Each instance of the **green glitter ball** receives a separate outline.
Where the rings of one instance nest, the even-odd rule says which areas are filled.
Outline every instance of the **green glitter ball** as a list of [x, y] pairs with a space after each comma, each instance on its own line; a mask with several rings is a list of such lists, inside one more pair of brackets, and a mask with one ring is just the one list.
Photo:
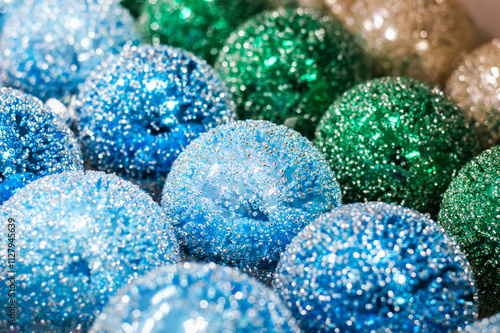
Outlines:
[[293, 128], [311, 138], [317, 123], [328, 106], [346, 90], [359, 81], [365, 79], [368, 75], [363, 52], [353, 36], [335, 19], [313, 9], [281, 9], [263, 13], [249, 20], [240, 27], [238, 31], [233, 32], [220, 54], [215, 66], [232, 91], [238, 107], [239, 119], [264, 119]]
[[462, 115], [461, 109], [441, 90], [430, 85], [416, 80], [399, 77], [386, 77], [361, 84], [347, 92], [331, 106], [320, 122], [316, 132], [315, 144], [325, 154], [337, 176], [343, 190], [343, 202], [380, 201], [396, 203], [435, 216], [438, 211], [442, 195], [450, 182], [461, 167], [479, 152], [478, 142], [468, 122]]
[[[437, 221], [452, 235], [455, 236], [462, 250], [466, 253], [473, 268], [478, 287], [483, 312], [493, 313], [500, 310], [500, 145], [487, 150], [464, 166], [453, 180], [445, 193]], [[485, 308], [493, 306], [496, 311]]]
[[230, 34], [242, 22], [264, 10], [268, 0], [146, 0], [139, 21], [139, 30], [145, 39], [155, 44], [166, 44], [183, 48], [190, 51], [213, 64], [219, 50]]
[[138, 17], [143, 6], [146, 0], [121, 0], [120, 2], [122, 6], [129, 10], [133, 17], [137, 18]]

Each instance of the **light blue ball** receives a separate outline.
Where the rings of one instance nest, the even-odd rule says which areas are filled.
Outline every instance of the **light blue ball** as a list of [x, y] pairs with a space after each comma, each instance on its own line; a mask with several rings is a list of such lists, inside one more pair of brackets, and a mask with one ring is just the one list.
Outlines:
[[0, 36], [0, 76], [4, 85], [16, 88], [32, 94], [41, 99], [57, 98], [69, 103], [71, 95], [76, 93], [78, 84], [82, 83], [95, 67], [110, 55], [119, 53], [123, 49], [139, 43], [139, 38], [135, 31], [133, 17], [115, 1], [103, 0], [24, 0], [22, 5], [12, 7], [3, 18], [4, 22], [3, 30]]
[[65, 171], [72, 171], [83, 170], [83, 161], [79, 145], [70, 129], [59, 121], [41, 101], [34, 97], [19, 91], [8, 88], [0, 88], [0, 204], [10, 198], [15, 191], [32, 181], [44, 176]]
[[[121, 287], [136, 277], [155, 267], [168, 263], [177, 263], [180, 259], [178, 247], [169, 223], [158, 204], [148, 195], [136, 186], [116, 176], [97, 172], [68, 172], [47, 176], [27, 185], [3, 205], [0, 212], [2, 235], [15, 234], [15, 238], [12, 242], [2, 237], [0, 263], [0, 280], [4, 281], [13, 275], [7, 271], [15, 271], [15, 296], [18, 313], [17, 326], [20, 331], [27, 332], [35, 328], [40, 331], [78, 329], [87, 329], [112, 295]], [[0, 331], [10, 325], [6, 322], [8, 309], [3, 305], [0, 309]], [[16, 259], [13, 267], [5, 254], [13, 241], [15, 245]], [[6, 292], [7, 288], [2, 281], [1, 304], [8, 304], [10, 298]]]
[[303, 230], [287, 248], [278, 265], [273, 284], [298, 321], [302, 329], [308, 332], [450, 332], [463, 324], [473, 322], [477, 315], [476, 292], [469, 264], [453, 238], [449, 237], [436, 223], [421, 213], [399, 206], [379, 202], [347, 205], [322, 216]]
[[275, 332], [300, 332], [289, 311], [274, 292], [246, 275], [227, 267], [222, 267], [212, 264], [202, 265], [191, 263], [181, 265], [158, 268], [121, 289], [110, 301], [93, 326], [91, 332], [115, 333], [138, 332], [160, 333], [165, 332]]
[[340, 205], [341, 197], [339, 185], [324, 158], [311, 142], [294, 130], [265, 121], [248, 120], [233, 122], [216, 128], [194, 140], [180, 155], [174, 164], [163, 189], [162, 205], [172, 222], [182, 249], [199, 260], [212, 261], [238, 267], [265, 280], [271, 276], [282, 252], [299, 231], [314, 219]]

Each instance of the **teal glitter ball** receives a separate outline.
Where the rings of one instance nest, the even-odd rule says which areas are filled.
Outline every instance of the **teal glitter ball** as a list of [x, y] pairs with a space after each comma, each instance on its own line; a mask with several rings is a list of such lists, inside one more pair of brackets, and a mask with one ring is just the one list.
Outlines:
[[183, 48], [190, 51], [211, 63], [213, 63], [221, 47], [232, 31], [236, 29], [240, 23], [264, 10], [268, 0], [210, 0], [146, 0], [139, 20], [139, 30], [145, 39], [150, 41], [154, 44], [166, 44]]
[[249, 20], [231, 35], [220, 54], [215, 66], [230, 88], [236, 99], [240, 119], [264, 119], [293, 128], [307, 136], [312, 137], [314, 129], [325, 110], [333, 101], [354, 84], [365, 79], [368, 74], [362, 50], [351, 34], [336, 19], [324, 15], [320, 12], [312, 9], [297, 8], [299, 9], [280, 9], [261, 14]]
[[381, 201], [398, 203], [425, 213], [437, 214], [443, 193], [460, 168], [479, 152], [477, 139], [459, 107], [445, 94], [439, 89], [420, 81], [398, 77], [386, 77], [361, 84], [347, 92], [331, 106], [320, 122], [316, 132], [315, 144], [326, 156], [336, 174], [343, 190], [343, 198], [345, 202], [371, 201]]
[[500, 226], [499, 222], [500, 210], [500, 146], [497, 146], [484, 152], [464, 166], [453, 180], [444, 196], [438, 218], [438, 222], [452, 235], [456, 237], [459, 244], [468, 257], [474, 269], [482, 305], [482, 310], [487, 314], [492, 314], [500, 310]]

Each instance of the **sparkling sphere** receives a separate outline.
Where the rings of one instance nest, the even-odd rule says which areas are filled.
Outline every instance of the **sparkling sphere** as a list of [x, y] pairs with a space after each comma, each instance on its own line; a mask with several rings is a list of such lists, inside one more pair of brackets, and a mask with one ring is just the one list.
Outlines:
[[207, 60], [209, 63], [213, 63], [220, 49], [230, 34], [234, 30], [244, 21], [262, 11], [266, 6], [268, 0], [213, 0], [209, 1], [203, 0], [146, 0], [139, 21], [139, 29], [145, 39], [157, 44], [161, 43], [184, 48]]
[[11, 86], [32, 94], [44, 100], [51, 98], [58, 98], [68, 103], [72, 94], [76, 93], [78, 87], [98, 64], [111, 54], [115, 54], [139, 41], [133, 27], [133, 19], [119, 4], [109, 0], [24, 0], [23, 6], [15, 6], [6, 16], [2, 33], [0, 37], [0, 77], [4, 86]]
[[500, 333], [500, 314], [495, 315], [494, 317], [486, 318], [471, 325], [468, 325], [458, 331], [458, 332], [477, 333]]
[[275, 274], [274, 286], [297, 319], [300, 326], [307, 332], [449, 332], [461, 325], [474, 321], [477, 311], [475, 303], [476, 293], [469, 264], [452, 238], [447, 236], [437, 224], [424, 215], [403, 207], [389, 204], [372, 202], [346, 205], [322, 216], [305, 228], [292, 242], [283, 254]]
[[190, 263], [176, 266], [172, 265], [159, 268], [136, 280], [122, 289], [112, 299], [92, 327], [91, 332], [111, 332], [115, 333], [142, 332], [160, 333], [167, 332], [300, 332], [290, 312], [274, 292], [248, 276], [228, 267], [221, 267], [212, 263], [205, 265]]
[[310, 142], [295, 131], [266, 121], [249, 121], [230, 122], [202, 135], [188, 146], [175, 162], [164, 186], [162, 205], [173, 225], [181, 246], [185, 252], [199, 259], [232, 265], [263, 279], [268, 279], [274, 270], [280, 255], [287, 245], [303, 227], [320, 215], [340, 205], [341, 199], [339, 186], [325, 159]]
[[[10, 300], [5, 292], [8, 278], [15, 277], [15, 289], [18, 314], [18, 329], [25, 332], [34, 329], [40, 331], [87, 328], [117, 289], [154, 267], [167, 263], [174, 263], [180, 260], [177, 242], [174, 237], [170, 225], [158, 204], [148, 195], [136, 186], [116, 176], [97, 172], [68, 172], [47, 176], [29, 184], [18, 192], [0, 208], [0, 216], [4, 222], [1, 226], [2, 235], [8, 235], [10, 231], [15, 233], [15, 239], [2, 241], [0, 248], [0, 278], [2, 290], [0, 301], [5, 305]], [[17, 255], [14, 264], [6, 257], [9, 242], [14, 243]], [[3, 305], [0, 309], [0, 332], [7, 324], [7, 308]]]
[[[473, 268], [478, 285], [481, 303], [486, 303], [485, 307], [494, 307], [500, 312], [500, 244], [499, 240], [500, 226], [498, 222], [500, 209], [500, 145], [484, 152], [464, 166], [453, 180], [444, 196], [439, 215], [438, 222], [452, 235], [456, 237], [460, 246], [467, 255]], [[491, 309], [481, 309], [486, 312], [491, 313]]]
[[312, 9], [281, 9], [264, 13], [249, 20], [233, 33], [224, 47], [216, 63], [216, 68], [228, 85], [236, 100], [238, 114], [240, 119], [264, 119], [296, 129], [304, 135], [312, 137], [315, 126], [326, 109], [338, 96], [356, 82], [364, 79], [367, 74], [363, 54], [360, 47], [355, 41], [353, 36], [338, 21]]
[[40, 100], [32, 96], [10, 88], [0, 88], [0, 204], [9, 199], [16, 191], [32, 181], [44, 176], [65, 171], [72, 171], [83, 170], [83, 161], [79, 145], [69, 128], [60, 122]]
[[336, 174], [344, 192], [343, 198], [347, 202], [370, 201], [381, 201], [398, 203], [425, 213], [437, 214], [442, 195], [453, 177], [463, 165], [479, 152], [477, 140], [469, 123], [463, 118], [461, 109], [442, 91], [427, 84], [411, 79], [387, 77], [366, 82], [348, 91], [330, 107], [318, 126], [315, 143], [326, 156]]
[[173, 162], [184, 148], [201, 133], [219, 124], [233, 119], [235, 111], [231, 96], [217, 73], [204, 61], [183, 50], [165, 46], [141, 46], [122, 53], [94, 72], [81, 88], [77, 103], [78, 115], [77, 125], [85, 158], [90, 167], [119, 175], [129, 180], [139, 183], [152, 194], [159, 193]]
[[482, 148], [486, 149], [496, 145], [500, 144], [500, 41], [495, 40], [477, 49], [465, 58], [462, 64], [453, 72], [446, 85], [446, 89], [450, 96], [455, 99], [465, 112], [468, 117], [474, 120], [476, 132], [480, 140]]
[[434, 84], [444, 84], [454, 67], [461, 58], [479, 44], [479, 34], [473, 20], [461, 3], [457, 0], [322, 0], [330, 12], [342, 20], [349, 30], [364, 40], [364, 48], [373, 61], [373, 69], [376, 74], [382, 76], [387, 75], [413, 77]]

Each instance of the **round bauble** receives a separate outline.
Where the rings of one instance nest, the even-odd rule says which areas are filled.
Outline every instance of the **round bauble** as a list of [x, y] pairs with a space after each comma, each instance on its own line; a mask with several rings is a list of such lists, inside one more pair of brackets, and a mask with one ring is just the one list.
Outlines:
[[8, 88], [0, 88], [0, 204], [10, 198], [14, 192], [32, 181], [44, 176], [65, 171], [83, 170], [83, 161], [79, 145], [70, 129], [59, 121], [45, 105], [38, 99], [28, 94]]
[[0, 75], [3, 85], [15, 87], [42, 99], [57, 98], [69, 103], [71, 95], [75, 94], [78, 87], [98, 64], [110, 55], [139, 42], [138, 37], [134, 30], [132, 17], [117, 3], [107, 0], [24, 0], [23, 6], [14, 6], [5, 19], [0, 41]]
[[182, 265], [161, 267], [136, 280], [119, 291], [113, 298], [92, 327], [91, 332], [114, 332], [125, 333], [131, 330], [155, 333], [166, 332], [197, 332], [201, 331], [222, 332], [300, 332], [295, 322], [290, 316], [290, 312], [274, 292], [246, 275], [227, 267], [220, 267], [214, 264], [201, 265], [192, 263], [186, 263]]
[[357, 82], [365, 79], [368, 75], [361, 49], [352, 36], [338, 20], [329, 17], [316, 10], [300, 8], [296, 9], [281, 9], [264, 13], [249, 20], [233, 33], [225, 45], [216, 63], [216, 68], [228, 85], [236, 100], [239, 119], [264, 119], [296, 129], [304, 135], [311, 137], [320, 118], [330, 104], [347, 89]]
[[463, 165], [479, 152], [477, 139], [456, 103], [440, 90], [422, 82], [404, 78], [389, 77], [366, 82], [348, 91], [329, 108], [317, 129], [315, 144], [326, 156], [342, 187], [345, 202], [378, 201], [398, 203], [425, 213], [437, 214], [442, 195], [453, 177]]
[[457, 62], [466, 54], [479, 44], [479, 35], [476, 27], [471, 17], [461, 3], [457, 0], [323, 0], [324, 4], [332, 14], [342, 20], [348, 29], [364, 40], [364, 48], [372, 60], [374, 73], [381, 76], [389, 75], [413, 77], [434, 84], [444, 84]]
[[446, 85], [446, 89], [450, 96], [455, 99], [466, 115], [474, 121], [475, 125], [475, 129], [483, 149], [486, 149], [500, 144], [500, 41], [495, 40], [477, 49], [465, 58], [463, 62], [451, 75]]
[[165, 184], [162, 199], [162, 205], [173, 225], [183, 250], [197, 259], [232, 265], [263, 279], [268, 279], [274, 270], [280, 255], [287, 245], [304, 226], [320, 215], [340, 205], [340, 189], [324, 158], [310, 142], [295, 131], [269, 122], [251, 120], [234, 122], [220, 126], [202, 135], [191, 143], [175, 162]]
[[[0, 263], [3, 269], [0, 273], [1, 280], [15, 278], [15, 298], [17, 310], [17, 329], [24, 332], [33, 331], [49, 331], [86, 330], [111, 296], [122, 286], [154, 267], [179, 261], [178, 245], [172, 233], [171, 227], [158, 204], [148, 195], [136, 186], [116, 176], [97, 172], [68, 172], [47, 176], [29, 184], [18, 192], [2, 206], [0, 211], [2, 236]], [[2, 306], [0, 310], [0, 329], [10, 326], [7, 322], [8, 307]], [[11, 298], [3, 289], [0, 298], [1, 304], [7, 304]], [[15, 249], [15, 261], [7, 258], [7, 249]]]
[[81, 88], [77, 103], [77, 127], [85, 158], [91, 168], [117, 174], [127, 179], [138, 183], [154, 195], [159, 193], [173, 162], [184, 148], [201, 133], [233, 118], [235, 112], [231, 96], [217, 73], [204, 61], [183, 50], [165, 46], [141, 46], [122, 53], [94, 72]]
[[461, 325], [474, 321], [477, 314], [475, 289], [469, 264], [453, 238], [447, 236], [437, 224], [424, 215], [403, 207], [382, 203], [358, 203], [340, 207], [331, 213], [325, 214], [305, 228], [292, 242], [282, 256], [275, 274], [274, 286], [292, 312], [302, 329], [308, 332], [449, 332]]

